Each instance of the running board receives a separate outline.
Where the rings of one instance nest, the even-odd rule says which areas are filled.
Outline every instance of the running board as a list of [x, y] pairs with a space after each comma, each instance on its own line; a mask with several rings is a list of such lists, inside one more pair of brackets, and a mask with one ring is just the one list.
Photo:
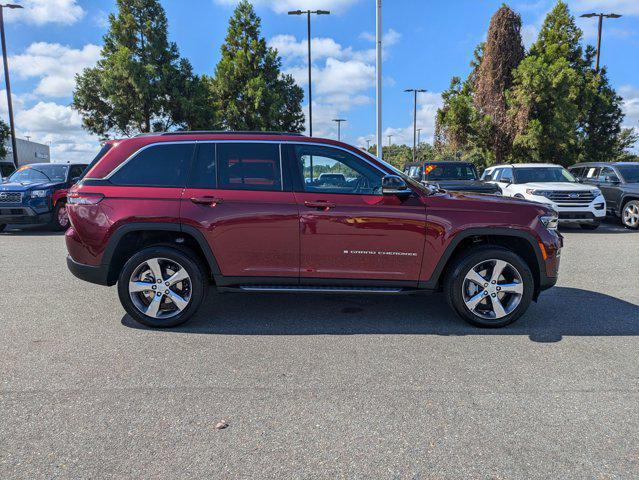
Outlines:
[[361, 293], [384, 294], [394, 294], [401, 293], [405, 290], [402, 288], [375, 287], [361, 287], [339, 286], [310, 286], [260, 285], [240, 285], [239, 289], [243, 291], [252, 292], [286, 292], [309, 293]]

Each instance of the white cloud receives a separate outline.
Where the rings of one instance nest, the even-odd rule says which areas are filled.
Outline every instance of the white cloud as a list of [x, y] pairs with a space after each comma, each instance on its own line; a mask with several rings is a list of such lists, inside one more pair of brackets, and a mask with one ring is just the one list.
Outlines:
[[[417, 120], [416, 124], [418, 129], [421, 129], [420, 137], [420, 141], [432, 143], [434, 135], [436, 114], [437, 110], [442, 104], [441, 93], [425, 92], [418, 95], [418, 101]], [[403, 127], [388, 127], [384, 130], [383, 137], [384, 146], [388, 144], [388, 135], [392, 135], [392, 144], [401, 144], [412, 145], [413, 137], [412, 109], [409, 113], [411, 118], [407, 120], [407, 126]], [[374, 133], [370, 135], [358, 138], [358, 145], [366, 145], [366, 139], [371, 140], [371, 144], [375, 144]]]
[[50, 23], [54, 23], [66, 25], [71, 25], [83, 18], [86, 12], [78, 3], [77, 0], [23, 0], [19, 3], [25, 8], [18, 10], [13, 10], [5, 16], [8, 22], [19, 21], [36, 25], [42, 25]]
[[[51, 160], [55, 162], [80, 161], [90, 161], [99, 148], [98, 138], [83, 130], [80, 115], [69, 106], [57, 104], [53, 102], [39, 102], [30, 108], [25, 108], [25, 103], [22, 98], [13, 96], [17, 136], [22, 138], [29, 136], [32, 141], [51, 145]], [[0, 95], [3, 100], [0, 103], [0, 112], [5, 115], [6, 109], [6, 91], [1, 91]]]
[[623, 110], [625, 115], [624, 126], [639, 129], [639, 89], [629, 85], [624, 85], [619, 88], [619, 93], [623, 99]]
[[[328, 10], [332, 13], [340, 13], [344, 11], [349, 7], [360, 0], [252, 0], [251, 2], [255, 7], [267, 6], [277, 13], [285, 13], [292, 10], [315, 10], [319, 9], [324, 10]], [[220, 5], [233, 6], [237, 4], [239, 0], [214, 0], [214, 2]]]
[[30, 45], [23, 54], [17, 55], [10, 58], [10, 64], [13, 72], [20, 78], [41, 78], [34, 92], [47, 97], [70, 97], [75, 86], [75, 75], [87, 67], [94, 65], [100, 56], [100, 47], [92, 44], [86, 45], [80, 49], [76, 49], [58, 44], [54, 44], [43, 42], [38, 42]]

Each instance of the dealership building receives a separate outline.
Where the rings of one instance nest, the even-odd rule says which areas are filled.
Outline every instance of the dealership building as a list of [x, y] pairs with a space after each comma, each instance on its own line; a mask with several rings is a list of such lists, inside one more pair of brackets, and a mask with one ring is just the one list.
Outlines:
[[[34, 163], [48, 163], [51, 161], [50, 156], [50, 146], [19, 138], [16, 138], [16, 145], [18, 156], [18, 166], [21, 166]], [[11, 141], [7, 140], [5, 146], [7, 153], [5, 157], [0, 159], [0, 176], [5, 177], [14, 171], [12, 148]]]

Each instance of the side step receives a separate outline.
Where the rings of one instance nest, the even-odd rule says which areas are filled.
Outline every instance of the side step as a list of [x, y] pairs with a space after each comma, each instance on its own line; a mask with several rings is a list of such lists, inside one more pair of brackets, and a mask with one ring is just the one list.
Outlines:
[[360, 293], [383, 294], [397, 294], [406, 291], [402, 288], [374, 287], [360, 287], [338, 286], [315, 286], [295, 285], [291, 286], [281, 285], [240, 285], [238, 289], [248, 292], [274, 292], [319, 293]]

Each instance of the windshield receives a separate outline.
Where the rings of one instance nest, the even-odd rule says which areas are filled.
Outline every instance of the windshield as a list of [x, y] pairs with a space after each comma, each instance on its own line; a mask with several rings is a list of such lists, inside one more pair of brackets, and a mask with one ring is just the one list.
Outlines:
[[24, 166], [15, 171], [8, 179], [9, 182], [24, 183], [60, 182], [66, 181], [68, 168], [68, 165], [45, 164], [47, 165], [30, 165]]
[[519, 184], [528, 183], [562, 182], [576, 183], [576, 180], [568, 171], [561, 167], [550, 167], [546, 168], [540, 167], [535, 167], [525, 168], [514, 168], [515, 179], [515, 183]]
[[626, 183], [639, 183], [639, 164], [635, 165], [618, 165], [617, 168], [621, 174]]
[[475, 170], [471, 165], [465, 164], [450, 164], [429, 165], [425, 167], [425, 177], [427, 181], [450, 180], [477, 180], [477, 175]]

